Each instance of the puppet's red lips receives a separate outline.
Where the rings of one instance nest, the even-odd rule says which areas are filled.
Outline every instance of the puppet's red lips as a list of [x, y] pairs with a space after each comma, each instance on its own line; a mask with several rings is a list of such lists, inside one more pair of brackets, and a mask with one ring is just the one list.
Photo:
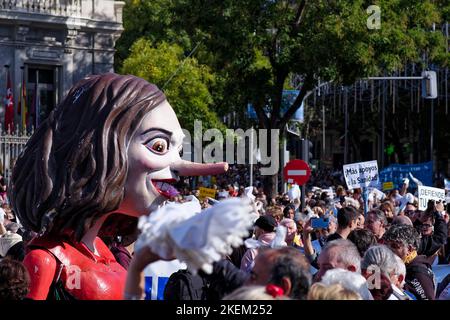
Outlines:
[[170, 198], [175, 196], [179, 194], [178, 190], [172, 185], [172, 184], [176, 182], [176, 180], [174, 179], [160, 179], [154, 180], [152, 179], [151, 181], [156, 190], [162, 195], [167, 198]]

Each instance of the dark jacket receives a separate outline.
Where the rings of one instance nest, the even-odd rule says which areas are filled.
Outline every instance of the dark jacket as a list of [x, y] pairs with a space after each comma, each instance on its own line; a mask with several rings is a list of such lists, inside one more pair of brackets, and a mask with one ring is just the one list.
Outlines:
[[[434, 225], [434, 231], [432, 235], [428, 236], [422, 236], [418, 252], [419, 255], [424, 255], [428, 257], [436, 253], [441, 247], [441, 246], [446, 244], [448, 230], [447, 225], [442, 217], [439, 213], [435, 212], [434, 215], [435, 222]], [[417, 228], [420, 224], [415, 224]]]
[[24, 259], [25, 255], [25, 246], [23, 241], [20, 241], [11, 247], [8, 251], [5, 257], [8, 257], [14, 260], [20, 261], [21, 263]]
[[170, 276], [164, 291], [164, 300], [219, 300], [244, 284], [248, 277], [247, 273], [239, 269], [228, 260], [222, 260], [213, 264], [213, 272], [209, 275], [201, 271], [194, 275], [189, 270], [179, 270]]
[[436, 287], [434, 274], [428, 261], [426, 256], [422, 256], [418, 255], [410, 264], [406, 265], [406, 270], [405, 289], [410, 292], [419, 300], [435, 300], [435, 289]]

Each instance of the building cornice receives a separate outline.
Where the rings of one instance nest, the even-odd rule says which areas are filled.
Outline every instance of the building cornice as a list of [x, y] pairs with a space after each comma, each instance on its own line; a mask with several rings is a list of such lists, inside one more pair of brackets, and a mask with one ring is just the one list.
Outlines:
[[96, 52], [109, 52], [114, 53], [116, 49], [110, 48], [108, 49], [96, 47], [94, 48], [90, 47], [72, 46], [64, 46], [59, 44], [55, 44], [43, 42], [18, 41], [8, 40], [4, 40], [0, 39], [0, 45], [8, 46], [16, 48], [24, 48], [32, 46], [33, 47], [40, 47], [53, 49], [64, 50], [68, 49], [75, 50], [88, 50]]
[[120, 33], [124, 30], [121, 23], [115, 22], [102, 21], [80, 17], [57, 16], [43, 13], [37, 13], [19, 12], [12, 10], [0, 9], [0, 23], [3, 23], [15, 25], [37, 25], [48, 28], [61, 28], [62, 25], [70, 29], [85, 29], [92, 31], [106, 33]]

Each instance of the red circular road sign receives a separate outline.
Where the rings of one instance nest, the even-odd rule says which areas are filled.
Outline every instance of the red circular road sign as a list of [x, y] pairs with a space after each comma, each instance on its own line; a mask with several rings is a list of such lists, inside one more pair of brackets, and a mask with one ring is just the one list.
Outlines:
[[286, 165], [283, 170], [284, 178], [288, 183], [295, 183], [300, 186], [306, 183], [309, 179], [311, 172], [309, 165], [305, 161], [297, 159], [293, 160], [289, 161]]

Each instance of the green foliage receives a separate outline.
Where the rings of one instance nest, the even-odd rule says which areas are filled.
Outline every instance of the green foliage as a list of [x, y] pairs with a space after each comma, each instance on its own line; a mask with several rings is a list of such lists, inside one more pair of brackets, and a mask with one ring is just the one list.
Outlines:
[[201, 120], [204, 129], [211, 128], [225, 129], [224, 125], [220, 122], [215, 113], [209, 109], [213, 102], [213, 98], [210, 92], [210, 86], [214, 84], [215, 78], [209, 67], [199, 64], [195, 58], [185, 58], [183, 50], [179, 45], [162, 42], [153, 47], [151, 41], [141, 38], [135, 42], [131, 48], [131, 53], [124, 62], [120, 72], [124, 74], [133, 74], [155, 84], [164, 91], [170, 103], [176, 112], [182, 127], [188, 130], [192, 133], [194, 126], [194, 120]]
[[[293, 75], [303, 75], [303, 91], [313, 89], [320, 80], [350, 85], [358, 78], [380, 75], [401, 70], [407, 64], [413, 62], [425, 67], [430, 63], [447, 64], [449, 60], [444, 36], [439, 30], [439, 25], [449, 17], [449, 0], [434, 1], [430, 0], [317, 0], [313, 1], [261, 0], [161, 0], [154, 1], [129, 0], [124, 13], [125, 32], [118, 44], [118, 57], [126, 57], [126, 47], [143, 35], [154, 44], [163, 41], [179, 44], [188, 53], [197, 43], [201, 43], [195, 55], [200, 65], [208, 65], [214, 74], [216, 82], [212, 95], [218, 114], [222, 115], [234, 110], [243, 116], [245, 107], [249, 101], [261, 111], [267, 104], [272, 110], [272, 116], [268, 118], [261, 112], [259, 116], [260, 126], [281, 128], [301, 104], [301, 99], [295, 101], [287, 115], [279, 117], [282, 89], [290, 89], [289, 78]], [[381, 8], [381, 29], [369, 29], [367, 23], [371, 13], [366, 10], [372, 4]], [[433, 33], [433, 24], [438, 27]]]

